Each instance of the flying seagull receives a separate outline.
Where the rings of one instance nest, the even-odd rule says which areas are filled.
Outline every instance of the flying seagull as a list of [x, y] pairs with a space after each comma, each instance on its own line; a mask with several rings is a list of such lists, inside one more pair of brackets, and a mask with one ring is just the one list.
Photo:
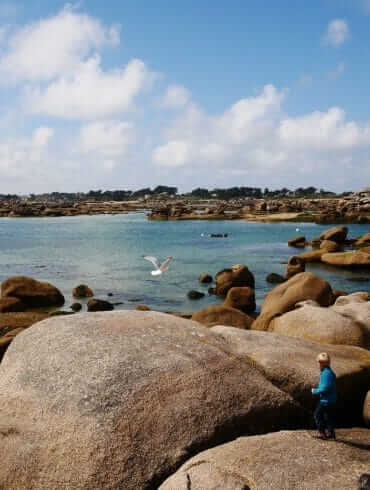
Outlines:
[[154, 276], [160, 275], [164, 272], [165, 272], [169, 269], [169, 265], [172, 260], [172, 257], [167, 257], [165, 261], [161, 264], [159, 262], [157, 258], [153, 256], [143, 256], [144, 259], [149, 261], [150, 262], [154, 265], [156, 269], [150, 272]]

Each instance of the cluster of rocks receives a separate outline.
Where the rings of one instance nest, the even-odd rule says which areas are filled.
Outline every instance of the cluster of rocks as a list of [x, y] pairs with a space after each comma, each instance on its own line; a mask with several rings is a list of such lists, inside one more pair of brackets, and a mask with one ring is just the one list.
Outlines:
[[314, 238], [310, 241], [307, 241], [305, 236], [301, 236], [295, 237], [288, 241], [289, 246], [300, 248], [311, 246], [313, 250], [300, 253], [294, 257], [304, 263], [316, 262], [344, 268], [365, 269], [370, 268], [370, 233], [367, 233], [360, 237], [352, 239], [347, 239], [348, 228], [344, 226], [337, 226], [323, 232], [319, 238]]
[[275, 200], [257, 199], [250, 199], [231, 201], [216, 201], [211, 205], [201, 200], [183, 200], [172, 202], [158, 202], [150, 204], [149, 220], [191, 220], [198, 219], [211, 220], [220, 219], [279, 220], [306, 221], [321, 223], [370, 223], [370, 197], [364, 197], [356, 195], [352, 195], [342, 199], [279, 199]]
[[70, 216], [85, 215], [108, 214], [121, 214], [145, 208], [143, 202], [131, 201], [118, 202], [114, 201], [104, 202], [51, 202], [29, 201], [0, 201], [0, 217], [51, 217]]
[[[300, 254], [290, 259], [283, 281], [265, 296], [260, 313], [256, 313], [254, 275], [244, 263], [217, 272], [211, 291], [222, 299], [223, 303], [196, 311], [187, 319], [152, 311], [146, 305], [137, 305], [138, 311], [112, 311], [53, 317], [33, 312], [33, 327], [21, 323], [0, 333], [9, 335], [7, 349], [0, 365], [0, 487], [16, 490], [62, 488], [141, 489], [186, 490], [190, 488], [208, 490], [219, 488], [227, 490], [283, 488], [291, 489], [358, 488], [370, 472], [368, 452], [370, 445], [370, 295], [366, 291], [347, 294], [333, 290], [327, 281], [306, 270]], [[316, 357], [321, 350], [329, 353], [337, 379], [339, 399], [336, 409], [337, 442], [314, 440], [312, 413], [316, 402], [310, 391], [319, 379]], [[17, 309], [64, 304], [64, 297], [53, 285], [15, 276], [2, 284], [0, 308], [15, 308], [17, 312], [0, 313], [0, 316], [25, 315]], [[318, 248], [324, 243], [326, 255], [336, 255], [328, 243], [343, 247], [348, 241], [346, 229], [339, 227], [325, 231], [315, 244]], [[93, 301], [94, 292], [82, 283], [73, 290], [73, 297]], [[351, 242], [356, 251], [366, 249], [370, 237], [366, 235]], [[202, 274], [198, 280], [206, 285], [213, 282], [213, 276]], [[304, 238], [292, 241], [291, 245], [308, 244]]]
[[[0, 487], [16, 489], [86, 488], [117, 489], [206, 489], [222, 488], [226, 490], [282, 488], [355, 488], [369, 468], [370, 420], [370, 353], [360, 341], [344, 343], [327, 340], [325, 344], [298, 336], [278, 333], [271, 330], [271, 322], [295, 311], [298, 302], [310, 300], [318, 303], [311, 308], [327, 309], [334, 299], [330, 286], [321, 279], [305, 271], [270, 292], [262, 307], [263, 323], [258, 319], [249, 327], [235, 328], [222, 325], [207, 327], [198, 322], [156, 312], [118, 311], [49, 318], [34, 325], [17, 336], [7, 351], [0, 365], [0, 431], [1, 447]], [[315, 405], [310, 389], [317, 384], [318, 374], [315, 358], [322, 349], [329, 353], [337, 376], [339, 393], [338, 420], [340, 425], [352, 429], [338, 429], [336, 443], [312, 439], [312, 411]], [[346, 305], [346, 316], [354, 305], [360, 304], [369, 321], [370, 302], [364, 298], [353, 300], [348, 295]], [[311, 330], [325, 329], [325, 325], [315, 325]]]

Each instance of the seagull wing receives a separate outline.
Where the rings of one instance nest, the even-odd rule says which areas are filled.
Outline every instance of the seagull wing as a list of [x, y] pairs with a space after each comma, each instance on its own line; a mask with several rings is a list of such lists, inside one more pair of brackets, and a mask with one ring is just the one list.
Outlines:
[[147, 260], [153, 264], [158, 271], [160, 269], [160, 265], [158, 259], [156, 257], [152, 256], [143, 256], [144, 259]]
[[160, 266], [160, 268], [163, 272], [163, 270], [167, 270], [167, 269], [169, 265], [172, 260], [172, 257], [168, 257]]

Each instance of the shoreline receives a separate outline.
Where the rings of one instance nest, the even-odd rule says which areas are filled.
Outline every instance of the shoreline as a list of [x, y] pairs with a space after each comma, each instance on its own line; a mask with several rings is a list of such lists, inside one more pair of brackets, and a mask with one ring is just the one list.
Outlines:
[[149, 199], [144, 199], [133, 201], [80, 201], [76, 202], [60, 201], [0, 201], [0, 217], [14, 218], [21, 217], [52, 217], [117, 214], [127, 214], [133, 212], [146, 212], [148, 220], [158, 221], [213, 220], [219, 221], [238, 220], [262, 222], [307, 222], [319, 224], [370, 224], [370, 196], [353, 195], [343, 198], [310, 199], [306, 198], [294, 199], [254, 199], [248, 198], [232, 200], [175, 198]]

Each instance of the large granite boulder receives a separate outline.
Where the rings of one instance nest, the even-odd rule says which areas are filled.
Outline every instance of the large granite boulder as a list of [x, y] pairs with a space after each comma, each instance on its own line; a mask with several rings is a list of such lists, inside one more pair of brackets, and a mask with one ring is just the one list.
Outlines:
[[261, 436], [243, 437], [226, 444], [202, 452], [188, 461], [173, 475], [160, 486], [160, 490], [308, 490], [321, 490], [325, 489], [356, 490], [367, 487], [359, 486], [362, 475], [369, 472], [369, 458], [370, 430], [365, 428], [339, 429], [336, 444], [315, 439], [310, 431], [284, 431]]
[[321, 262], [321, 256], [328, 252], [327, 251], [326, 249], [318, 249], [309, 251], [296, 255], [298, 257], [306, 263], [317, 263]]
[[251, 273], [246, 265], [239, 264], [237, 265], [233, 265], [230, 269], [225, 269], [217, 273], [215, 277], [216, 284], [215, 289], [215, 295], [226, 296], [227, 292], [233, 287], [250, 287], [254, 289], [255, 283], [254, 275]]
[[240, 310], [246, 313], [255, 311], [256, 307], [255, 298], [255, 293], [253, 288], [247, 287], [232, 287], [228, 292], [225, 300], [223, 305], [226, 307], [233, 308]]
[[4, 298], [0, 298], [0, 313], [21, 312], [23, 312], [26, 308], [25, 304], [19, 299], [14, 297], [6, 297]]
[[348, 318], [350, 318], [354, 321], [358, 323], [366, 325], [370, 332], [370, 294], [366, 292], [359, 292], [357, 293], [353, 293], [349, 295], [339, 297], [331, 308], [335, 311]]
[[118, 311], [101, 313], [84, 313], [48, 319], [19, 334], [8, 349], [0, 366], [1, 459], [0, 474], [0, 487], [13, 490], [28, 489], [48, 490], [56, 488], [126, 490], [155, 488], [184, 461], [200, 450], [230, 439], [242, 431], [252, 434], [302, 426], [304, 419], [302, 409], [290, 396], [272, 385], [253, 364], [232, 354], [224, 341], [199, 324], [157, 312]]
[[237, 309], [224, 306], [225, 305], [211, 305], [211, 306], [203, 308], [193, 313], [192, 320], [200, 323], [205, 326], [210, 327], [217, 325], [224, 325], [244, 329], [249, 329], [254, 321], [254, 318]]
[[261, 308], [261, 313], [253, 324], [253, 329], [258, 330], [268, 330], [270, 322], [276, 317], [281, 315], [295, 308], [296, 303], [306, 300], [312, 300], [317, 302], [323, 306], [328, 306], [334, 302], [333, 293], [331, 287], [328, 282], [317, 276], [309, 272], [303, 272], [294, 276], [284, 283], [277, 286], [267, 294]]
[[27, 307], [37, 307], [60, 306], [64, 304], [64, 297], [60, 291], [53, 285], [47, 282], [42, 282], [26, 276], [14, 276], [9, 278], [1, 284], [1, 294], [2, 298], [13, 297], [18, 298]]
[[366, 348], [370, 348], [370, 328], [366, 324], [356, 320], [347, 315], [343, 315], [340, 310], [336, 310], [332, 307], [327, 308], [305, 304], [305, 305], [273, 319], [270, 323], [269, 330], [279, 334], [297, 337], [325, 344], [335, 344], [352, 345]]
[[337, 242], [330, 240], [323, 240], [320, 244], [320, 249], [324, 249], [328, 253], [336, 252], [340, 250], [340, 246]]
[[348, 228], [344, 226], [337, 226], [329, 229], [320, 234], [320, 239], [323, 240], [328, 240], [333, 241], [340, 244], [344, 242], [346, 239], [348, 232]]
[[334, 266], [352, 268], [370, 268], [370, 253], [367, 253], [362, 250], [356, 250], [358, 251], [353, 251], [333, 253], [326, 253], [322, 255], [321, 260], [323, 262]]
[[332, 360], [332, 366], [337, 376], [338, 399], [336, 411], [337, 422], [349, 426], [362, 423], [363, 402], [367, 391], [370, 387], [370, 351], [358, 347], [339, 345], [324, 345], [299, 338], [289, 337], [270, 332], [244, 331], [230, 327], [216, 326], [210, 330], [214, 333], [222, 337], [236, 355], [250, 359], [263, 371], [268, 379], [276, 386], [290, 394], [295, 400], [308, 410], [313, 410], [317, 402], [317, 398], [312, 396], [310, 389], [318, 383], [319, 373], [316, 361], [317, 354], [324, 350], [328, 352]]

